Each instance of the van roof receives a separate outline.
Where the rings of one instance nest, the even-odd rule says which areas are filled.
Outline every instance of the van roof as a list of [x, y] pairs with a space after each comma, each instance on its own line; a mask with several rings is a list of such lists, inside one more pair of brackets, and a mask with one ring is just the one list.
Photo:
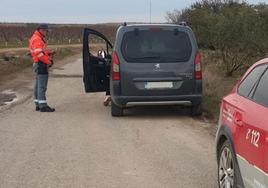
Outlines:
[[178, 24], [170, 24], [166, 23], [156, 24], [150, 24], [146, 23], [148, 24], [130, 24], [123, 27], [188, 27], [190, 26], [186, 26]]

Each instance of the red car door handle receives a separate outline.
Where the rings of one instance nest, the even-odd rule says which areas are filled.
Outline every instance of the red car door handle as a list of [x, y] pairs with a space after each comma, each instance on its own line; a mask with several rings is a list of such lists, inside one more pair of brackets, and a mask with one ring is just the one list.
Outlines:
[[236, 125], [241, 126], [243, 126], [243, 121], [240, 119], [235, 119], [234, 121]]
[[242, 118], [242, 114], [238, 112], [236, 114], [235, 112], [234, 119], [234, 123], [239, 126], [243, 126], [244, 124]]

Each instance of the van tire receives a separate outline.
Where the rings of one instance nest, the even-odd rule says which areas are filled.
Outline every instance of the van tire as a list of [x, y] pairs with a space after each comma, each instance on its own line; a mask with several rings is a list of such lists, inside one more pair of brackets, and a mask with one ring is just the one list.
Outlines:
[[191, 115], [194, 116], [198, 116], [202, 115], [202, 104], [197, 104], [199, 105], [193, 105], [191, 108]]
[[111, 106], [111, 115], [114, 117], [118, 117], [123, 116], [123, 108], [119, 107], [112, 101]]

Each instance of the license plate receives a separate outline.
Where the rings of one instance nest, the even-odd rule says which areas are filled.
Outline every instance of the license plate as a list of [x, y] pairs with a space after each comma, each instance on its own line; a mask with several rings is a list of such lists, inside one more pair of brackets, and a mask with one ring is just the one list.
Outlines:
[[145, 88], [148, 89], [164, 89], [173, 88], [173, 82], [146, 82], [145, 84]]

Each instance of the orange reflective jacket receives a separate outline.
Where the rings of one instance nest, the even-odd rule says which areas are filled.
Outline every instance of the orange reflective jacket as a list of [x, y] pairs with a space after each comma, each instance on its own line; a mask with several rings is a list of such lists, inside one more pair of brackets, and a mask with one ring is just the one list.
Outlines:
[[46, 49], [46, 44], [45, 40], [43, 36], [39, 31], [35, 31], [32, 37], [30, 38], [29, 43], [29, 49], [34, 63], [36, 63], [40, 61], [45, 64], [48, 64], [50, 60], [50, 55], [49, 57], [50, 52], [47, 50]]

